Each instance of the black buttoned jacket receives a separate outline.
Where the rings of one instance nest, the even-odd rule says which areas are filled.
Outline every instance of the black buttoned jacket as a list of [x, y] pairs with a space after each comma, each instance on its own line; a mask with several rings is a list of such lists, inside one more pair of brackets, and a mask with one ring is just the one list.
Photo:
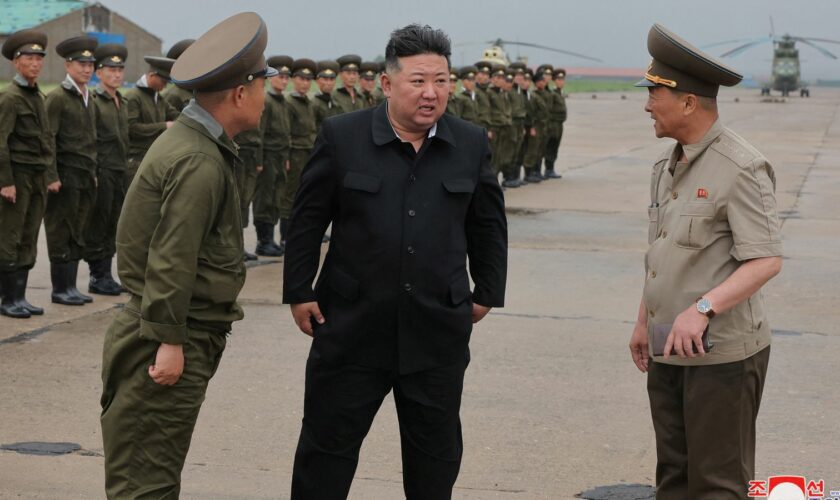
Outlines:
[[[485, 130], [446, 114], [439, 119], [433, 137], [428, 137], [419, 152], [398, 138], [387, 117], [387, 103], [325, 120], [310, 159], [303, 172], [288, 230], [284, 269], [284, 302], [293, 304], [317, 300], [326, 322], [315, 326], [312, 353], [327, 362], [398, 369], [401, 374], [452, 364], [467, 355], [470, 334], [472, 303], [493, 307], [503, 307], [507, 264], [507, 225], [502, 192], [490, 167], [490, 153]], [[331, 222], [332, 228], [328, 252], [313, 291], [312, 285], [318, 268], [322, 235]], [[471, 292], [470, 276], [475, 285]]]

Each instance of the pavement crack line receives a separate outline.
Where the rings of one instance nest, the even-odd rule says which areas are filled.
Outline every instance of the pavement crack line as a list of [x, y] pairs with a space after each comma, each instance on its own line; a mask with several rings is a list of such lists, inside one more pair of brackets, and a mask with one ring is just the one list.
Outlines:
[[21, 343], [32, 340], [40, 336], [56, 327], [72, 323], [76, 321], [83, 320], [98, 315], [110, 313], [115, 309], [121, 309], [125, 304], [113, 304], [111, 307], [97, 311], [78, 317], [50, 324], [42, 327], [27, 331], [21, 332], [11, 337], [0, 340], [0, 348], [4, 345]]

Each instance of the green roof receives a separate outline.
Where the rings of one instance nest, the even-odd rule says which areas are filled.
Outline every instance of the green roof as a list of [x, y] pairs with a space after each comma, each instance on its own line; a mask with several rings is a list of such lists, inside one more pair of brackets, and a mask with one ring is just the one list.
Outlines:
[[0, 34], [10, 34], [20, 30], [30, 28], [65, 15], [75, 10], [84, 8], [88, 3], [80, 0], [0, 0]]

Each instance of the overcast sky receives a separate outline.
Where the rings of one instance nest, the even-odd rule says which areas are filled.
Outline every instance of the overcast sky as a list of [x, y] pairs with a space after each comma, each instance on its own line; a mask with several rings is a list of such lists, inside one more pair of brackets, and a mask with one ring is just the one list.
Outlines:
[[[766, 36], [770, 31], [769, 16], [773, 17], [776, 33], [840, 40], [840, 0], [714, 0], [696, 1], [674, 0], [432, 0], [408, 2], [396, 0], [302, 0], [293, 3], [286, 0], [213, 0], [191, 1], [167, 0], [101, 0], [103, 4], [134, 21], [164, 41], [164, 50], [181, 38], [195, 38], [221, 20], [237, 12], [252, 10], [264, 17], [269, 29], [267, 55], [280, 54], [317, 59], [334, 58], [346, 53], [357, 53], [367, 60], [382, 54], [390, 31], [414, 21], [445, 30], [456, 44], [501, 38], [551, 46], [596, 57], [605, 61], [599, 64], [536, 49], [507, 47], [510, 56], [527, 55], [531, 65], [547, 62], [563, 66], [646, 67], [649, 59], [646, 49], [646, 35], [653, 22], [660, 22], [692, 43], [701, 46], [721, 41]], [[818, 78], [840, 79], [840, 60], [829, 59], [808, 46], [800, 46], [803, 78], [812, 81]], [[760, 78], [770, 74], [772, 48], [769, 42], [727, 61], [746, 75]], [[480, 58], [484, 45], [453, 48], [453, 65], [471, 64]], [[840, 57], [840, 43], [823, 45]], [[727, 48], [722, 47], [708, 50], [717, 56]]]

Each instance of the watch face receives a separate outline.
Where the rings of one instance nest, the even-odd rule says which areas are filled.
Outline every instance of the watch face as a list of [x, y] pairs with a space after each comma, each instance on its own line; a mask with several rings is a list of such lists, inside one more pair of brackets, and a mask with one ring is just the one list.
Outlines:
[[704, 299], [700, 299], [697, 303], [697, 309], [700, 313], [704, 314], [707, 314], [712, 308], [711, 303], [708, 299], [702, 298]]

